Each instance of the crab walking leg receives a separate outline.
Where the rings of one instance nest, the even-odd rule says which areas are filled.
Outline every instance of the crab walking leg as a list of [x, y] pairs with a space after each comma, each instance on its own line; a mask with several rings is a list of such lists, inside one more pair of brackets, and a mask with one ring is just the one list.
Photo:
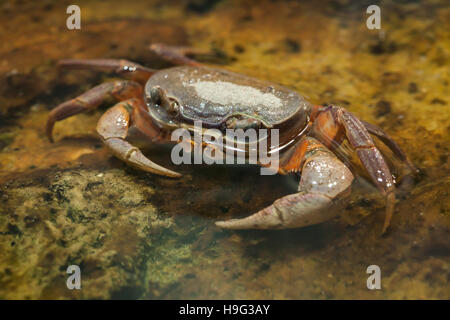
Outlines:
[[370, 133], [378, 137], [385, 145], [389, 147], [392, 151], [401, 161], [405, 162], [412, 172], [417, 172], [417, 170], [407, 157], [406, 155], [399, 145], [385, 132], [377, 126], [362, 120], [361, 121], [364, 125], [368, 131]]
[[53, 143], [53, 138], [52, 134], [54, 125], [56, 121], [59, 121], [74, 115], [94, 109], [100, 105], [106, 98], [113, 97], [120, 101], [126, 100], [135, 97], [142, 97], [142, 87], [137, 82], [125, 80], [121, 80], [119, 81], [109, 82], [101, 84], [93, 88], [74, 99], [65, 102], [59, 105], [50, 112], [47, 120], [46, 129], [46, 133], [49, 140]]
[[376, 147], [369, 131], [380, 137], [393, 152], [405, 161], [406, 157], [398, 147], [390, 141], [389, 137], [385, 133], [373, 126], [366, 125], [351, 113], [343, 108], [335, 106], [322, 107], [316, 106], [312, 116], [314, 123], [312, 130], [312, 134], [327, 145], [328, 147], [338, 145], [342, 142], [344, 138], [347, 138], [352, 148], [356, 150], [357, 155], [372, 181], [381, 193], [385, 196], [386, 202], [386, 215], [382, 233], [385, 233], [390, 223], [394, 211], [395, 203], [395, 181], [385, 160], [382, 154]]
[[171, 63], [178, 65], [201, 66], [201, 64], [194, 60], [187, 57], [186, 55], [190, 54], [203, 53], [203, 51], [198, 52], [194, 49], [190, 48], [180, 47], [166, 46], [168, 45], [158, 43], [154, 43], [149, 46], [150, 50], [165, 60]]
[[342, 108], [335, 106], [322, 107], [316, 106], [313, 113], [314, 123], [312, 130], [312, 134], [329, 147], [340, 144], [344, 138], [347, 138], [352, 148], [356, 150], [357, 155], [372, 181], [378, 189], [386, 198], [386, 215], [382, 233], [386, 231], [390, 223], [393, 214], [395, 203], [395, 182], [388, 166], [381, 153], [376, 147], [372, 138], [370, 135], [369, 130], [381, 138], [393, 152], [405, 160], [406, 156], [402, 152], [385, 133], [373, 126], [368, 127], [364, 123], [348, 111]]
[[128, 79], [136, 81], [144, 85], [148, 79], [156, 70], [145, 67], [137, 63], [131, 61], [120, 59], [122, 60], [110, 59], [67, 59], [58, 61], [58, 67], [67, 69], [90, 70], [108, 72], [113, 72], [125, 77]]
[[127, 137], [129, 127], [134, 114], [136, 114], [128, 112], [137, 108], [141, 102], [137, 99], [131, 99], [117, 104], [112, 108], [107, 110], [98, 121], [97, 127], [97, 131], [106, 146], [111, 150], [114, 155], [128, 164], [139, 169], [152, 173], [170, 177], [181, 177], [179, 173], [169, 170], [156, 164], [143, 155], [139, 149], [124, 139]]
[[386, 214], [382, 232], [385, 233], [390, 224], [394, 209], [395, 203], [395, 182], [390, 170], [381, 153], [375, 146], [373, 141], [368, 131], [362, 122], [351, 113], [343, 109], [339, 108], [337, 111], [337, 119], [345, 129], [346, 136], [352, 146], [355, 150], [364, 167], [374, 183], [382, 194], [386, 197]]
[[[301, 170], [301, 178], [298, 189], [298, 193], [289, 195], [276, 200], [272, 205], [246, 218], [215, 222], [217, 226], [229, 229], [280, 229], [301, 227], [324, 222], [334, 217], [338, 212], [333, 208], [336, 197], [350, 191], [353, 175], [347, 167], [330, 151], [322, 144], [313, 138], [306, 137], [298, 145], [293, 155], [284, 166], [285, 172], [292, 172]], [[298, 169], [293, 167], [293, 163], [298, 164]]]

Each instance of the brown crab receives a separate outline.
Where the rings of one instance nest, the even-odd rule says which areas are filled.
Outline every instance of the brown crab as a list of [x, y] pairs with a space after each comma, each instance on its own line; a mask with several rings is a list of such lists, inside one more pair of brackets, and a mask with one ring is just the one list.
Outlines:
[[[179, 66], [161, 70], [153, 70], [126, 60], [61, 60], [59, 66], [115, 72], [130, 79], [104, 83], [69, 101], [62, 103], [50, 112], [46, 128], [47, 137], [52, 141], [52, 131], [56, 121], [96, 108], [108, 97], [112, 96], [120, 102], [104, 113], [98, 122], [97, 131], [104, 143], [114, 155], [128, 164], [145, 171], [170, 177], [179, 177], [179, 174], [153, 163], [141, 151], [126, 140], [129, 127], [133, 126], [155, 143], [170, 143], [170, 134], [177, 128], [185, 128], [192, 131], [194, 121], [201, 121], [204, 129], [215, 128], [219, 130], [257, 128], [279, 129], [280, 136], [278, 174], [301, 173], [298, 192], [281, 198], [268, 207], [246, 218], [215, 222], [221, 228], [240, 229], [277, 229], [299, 227], [323, 222], [335, 216], [336, 210], [329, 210], [341, 196], [349, 192], [354, 177], [351, 170], [334, 154], [346, 138], [373, 182], [386, 199], [386, 215], [383, 232], [389, 227], [395, 204], [395, 181], [381, 151], [375, 146], [371, 134], [379, 138], [398, 158], [412, 167], [405, 154], [393, 139], [378, 127], [361, 120], [345, 109], [336, 105], [322, 106], [312, 105], [299, 94], [287, 88], [224, 70], [207, 67], [187, 57], [189, 49], [169, 47], [161, 44], [153, 44], [149, 48], [166, 59]], [[202, 148], [218, 148], [209, 141], [202, 141]]]

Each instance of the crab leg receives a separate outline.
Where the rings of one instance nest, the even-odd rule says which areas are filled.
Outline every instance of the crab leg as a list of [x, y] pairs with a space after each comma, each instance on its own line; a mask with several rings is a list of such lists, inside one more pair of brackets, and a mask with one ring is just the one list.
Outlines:
[[165, 60], [171, 63], [179, 65], [201, 66], [200, 63], [194, 60], [187, 57], [188, 54], [192, 54], [205, 53], [202, 51], [196, 50], [192, 48], [167, 46], [168, 45], [158, 43], [154, 43], [149, 46], [150, 50]]
[[357, 154], [363, 165], [374, 183], [380, 191], [386, 198], [386, 215], [382, 233], [386, 232], [393, 214], [395, 203], [395, 183], [392, 174], [381, 153], [375, 146], [373, 141], [365, 127], [355, 116], [346, 110], [340, 109], [338, 115], [339, 120], [345, 128], [347, 138], [354, 149], [356, 149]]
[[93, 70], [107, 72], [113, 72], [126, 77], [131, 80], [144, 84], [148, 79], [156, 70], [151, 69], [131, 61], [120, 59], [122, 60], [110, 59], [68, 59], [64, 60], [60, 60], [58, 63], [58, 67], [66, 69]]
[[285, 173], [301, 171], [301, 178], [298, 189], [298, 193], [289, 195], [276, 200], [272, 205], [246, 218], [215, 222], [217, 226], [229, 229], [280, 229], [301, 227], [316, 224], [329, 220], [337, 214], [337, 210], [333, 210], [333, 206], [336, 204], [335, 199], [349, 191], [354, 177], [348, 168], [330, 151], [322, 144], [314, 138], [305, 137], [297, 145], [293, 154], [282, 166], [280, 171]]
[[[382, 233], [384, 233], [388, 227], [393, 214], [395, 202], [395, 182], [388, 166], [381, 153], [376, 147], [367, 128], [358, 118], [348, 111], [342, 108], [334, 106], [330, 106], [325, 108], [318, 107], [313, 115], [314, 119], [313, 134], [329, 146], [340, 143], [345, 136], [347, 138], [351, 146], [355, 149], [359, 159], [369, 175], [372, 181], [378, 189], [386, 198], [386, 215]], [[383, 141], [388, 141], [387, 145], [397, 154], [401, 157], [405, 157], [394, 144], [390, 143], [387, 135], [383, 134], [374, 127], [370, 127], [370, 131], [377, 132], [377, 135], [383, 137]]]
[[364, 125], [368, 131], [370, 133], [378, 137], [383, 143], [389, 147], [392, 151], [400, 160], [405, 162], [408, 166], [412, 172], [416, 172], [417, 170], [415, 167], [409, 160], [404, 152], [396, 142], [385, 132], [380, 128], [377, 126], [362, 120], [361, 121]]
[[74, 99], [64, 102], [52, 110], [49, 114], [46, 126], [46, 133], [50, 141], [53, 142], [52, 132], [55, 122], [86, 111], [91, 110], [97, 107], [107, 98], [111, 96], [120, 101], [126, 100], [135, 97], [142, 97], [142, 87], [137, 83], [133, 81], [122, 80], [120, 81], [109, 82], [98, 85]]
[[[152, 173], [170, 177], [181, 177], [179, 173], [169, 170], [156, 164], [144, 156], [140, 150], [124, 139], [127, 137], [129, 127], [134, 119], [141, 102], [137, 99], [129, 99], [131, 100], [122, 101], [106, 111], [99, 120], [97, 126], [97, 131], [106, 146], [111, 150], [114, 155], [128, 164], [139, 169]], [[129, 111], [133, 111], [131, 115]]]

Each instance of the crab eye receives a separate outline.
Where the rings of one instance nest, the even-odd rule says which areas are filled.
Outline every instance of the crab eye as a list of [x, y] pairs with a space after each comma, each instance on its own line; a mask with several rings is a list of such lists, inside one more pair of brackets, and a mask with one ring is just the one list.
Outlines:
[[152, 87], [150, 91], [150, 98], [152, 102], [156, 104], [160, 104], [162, 99], [162, 95], [161, 88], [159, 87]]
[[151, 88], [147, 97], [149, 107], [154, 106], [161, 112], [166, 112], [174, 115], [178, 114], [179, 108], [179, 103], [175, 98], [167, 96], [165, 91], [158, 86], [156, 86]]

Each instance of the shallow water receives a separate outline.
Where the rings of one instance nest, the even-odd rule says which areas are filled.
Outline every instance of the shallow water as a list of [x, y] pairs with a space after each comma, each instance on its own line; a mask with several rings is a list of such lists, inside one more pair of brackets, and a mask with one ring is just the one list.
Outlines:
[[[384, 1], [381, 6], [382, 31], [368, 30], [365, 23], [368, 2], [326, 1], [311, 3], [263, 1], [191, 1], [78, 1], [81, 11], [81, 30], [66, 30], [68, 1], [5, 1], [0, 6], [0, 251], [0, 298], [42, 298], [241, 299], [449, 299], [450, 262], [449, 153], [450, 9], [446, 1]], [[420, 171], [410, 187], [400, 190], [391, 228], [386, 235], [380, 236], [384, 215], [384, 201], [363, 178], [356, 182], [350, 202], [335, 220], [302, 229], [275, 231], [226, 231], [216, 228], [213, 221], [250, 214], [297, 189], [294, 177], [259, 176], [259, 168], [247, 166], [175, 166], [170, 163], [168, 147], [152, 147], [144, 150], [153, 160], [183, 173], [184, 177], [178, 180], [163, 178], [131, 169], [110, 155], [95, 134], [96, 121], [108, 106], [56, 123], [54, 144], [48, 143], [44, 132], [45, 120], [50, 109], [101, 82], [112, 79], [113, 75], [76, 71], [58, 73], [55, 64], [61, 58], [124, 58], [155, 68], [169, 66], [146, 50], [152, 41], [216, 51], [216, 57], [206, 63], [218, 63], [230, 70], [279, 83], [299, 91], [315, 104], [335, 103], [344, 106], [361, 118], [385, 129], [403, 148]], [[82, 274], [82, 290], [67, 290], [66, 267], [79, 264]], [[368, 290], [366, 267], [375, 264], [381, 267], [382, 290]]]

